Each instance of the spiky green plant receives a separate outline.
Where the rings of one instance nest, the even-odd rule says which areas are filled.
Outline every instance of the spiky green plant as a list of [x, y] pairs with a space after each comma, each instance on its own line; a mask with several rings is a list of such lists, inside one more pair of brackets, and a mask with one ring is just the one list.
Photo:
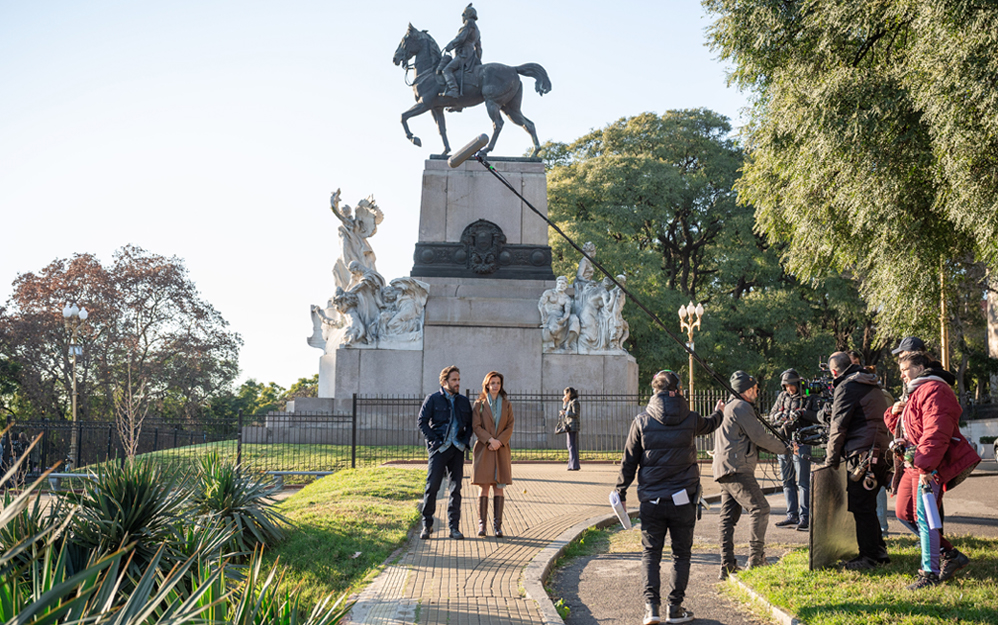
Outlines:
[[189, 495], [183, 483], [175, 473], [154, 464], [129, 462], [122, 465], [105, 465], [100, 472], [91, 474], [92, 479], [84, 482], [80, 493], [66, 493], [67, 503], [79, 507], [72, 526], [72, 541], [87, 551], [98, 554], [109, 554], [133, 544], [129, 559], [128, 571], [132, 579], [139, 579], [151, 564], [160, 547], [167, 547], [162, 557], [157, 559], [158, 566], [167, 570], [182, 559], [175, 546], [175, 526], [186, 519], [189, 512]]
[[216, 452], [198, 458], [197, 471], [192, 484], [192, 504], [194, 512], [203, 518], [214, 519], [226, 524], [235, 532], [228, 546], [231, 550], [249, 554], [259, 545], [273, 545], [283, 539], [290, 522], [273, 507], [273, 497], [280, 489], [266, 474], [253, 473], [227, 459], [222, 459]]

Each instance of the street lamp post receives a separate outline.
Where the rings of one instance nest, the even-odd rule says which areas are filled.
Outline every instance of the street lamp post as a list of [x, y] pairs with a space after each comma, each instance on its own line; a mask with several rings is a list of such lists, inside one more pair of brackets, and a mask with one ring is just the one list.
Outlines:
[[68, 303], [62, 312], [65, 322], [66, 329], [71, 335], [69, 352], [72, 362], [72, 426], [70, 447], [66, 470], [72, 470], [78, 454], [78, 434], [76, 368], [77, 356], [82, 355], [82, 348], [78, 342], [78, 330], [88, 317], [88, 313], [85, 308], [80, 308], [74, 303]]
[[[693, 342], [694, 329], [701, 329], [701, 322], [704, 311], [702, 304], [698, 303], [695, 307], [691, 300], [687, 306], [680, 306], [678, 313], [680, 320], [682, 330], [686, 330], [688, 335], [688, 347], [691, 352], [694, 351], [694, 340]], [[694, 361], [692, 353], [689, 355], [689, 378], [688, 395], [692, 407], [694, 385], [693, 378], [693, 367]]]

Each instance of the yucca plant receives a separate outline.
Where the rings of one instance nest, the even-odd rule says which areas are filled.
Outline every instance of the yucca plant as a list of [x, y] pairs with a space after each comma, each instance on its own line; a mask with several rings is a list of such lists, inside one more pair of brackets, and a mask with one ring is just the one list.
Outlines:
[[128, 572], [131, 579], [140, 579], [162, 547], [167, 547], [160, 558], [155, 558], [159, 567], [167, 571], [182, 558], [177, 552], [175, 526], [186, 519], [189, 512], [189, 495], [180, 479], [171, 471], [150, 463], [127, 462], [122, 466], [111, 464], [103, 466], [100, 472], [91, 474], [92, 479], [84, 482], [81, 493], [68, 493], [66, 497], [69, 504], [78, 508], [72, 527], [72, 542], [89, 552], [99, 555], [112, 553], [133, 544], [129, 557]]
[[265, 578], [261, 575], [262, 561], [262, 549], [254, 552], [245, 580], [234, 594], [224, 621], [231, 625], [336, 625], [342, 621], [354, 605], [345, 601], [346, 595], [342, 596], [331, 605], [332, 594], [308, 611], [307, 615], [294, 590], [283, 585], [283, 574], [276, 561]]
[[259, 545], [273, 545], [283, 539], [290, 522], [273, 507], [273, 497], [280, 489], [266, 474], [252, 473], [228, 460], [223, 460], [216, 452], [199, 457], [192, 487], [192, 505], [196, 514], [204, 518], [218, 520], [231, 528], [235, 532], [228, 546], [230, 550], [249, 554]]

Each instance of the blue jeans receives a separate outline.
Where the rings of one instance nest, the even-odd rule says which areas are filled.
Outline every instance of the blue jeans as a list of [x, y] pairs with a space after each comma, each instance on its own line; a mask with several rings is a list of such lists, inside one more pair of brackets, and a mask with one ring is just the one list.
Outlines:
[[778, 457], [778, 464], [782, 481], [787, 510], [787, 517], [806, 524], [809, 520], [810, 465], [810, 461], [800, 455], [810, 455], [811, 447], [807, 445], [799, 445], [799, 455], [793, 454], [786, 454]]

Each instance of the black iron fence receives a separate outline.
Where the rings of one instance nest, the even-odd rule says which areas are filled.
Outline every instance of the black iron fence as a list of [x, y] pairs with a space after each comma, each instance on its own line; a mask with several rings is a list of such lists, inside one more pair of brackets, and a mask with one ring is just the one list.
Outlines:
[[[303, 474], [332, 472], [343, 468], [375, 465], [391, 461], [426, 461], [425, 442], [416, 424], [423, 396], [354, 396], [347, 410], [337, 413], [270, 413], [263, 415], [240, 415], [237, 419], [177, 423], [146, 419], [137, 442], [137, 455], [141, 460], [181, 466], [192, 465], [199, 458], [213, 452], [259, 471]], [[114, 422], [20, 421], [13, 423], [12, 436], [45, 434], [29, 462], [31, 474], [61, 463], [62, 471], [96, 469], [102, 463], [122, 461], [126, 456], [126, 447]], [[578, 439], [582, 461], [619, 461], [632, 419], [644, 409], [648, 396], [580, 393], [581, 425]], [[554, 433], [562, 403], [562, 394], [536, 393], [510, 393], [509, 400], [514, 407], [515, 423], [511, 445], [514, 461], [567, 461], [566, 436]], [[691, 408], [708, 416], [719, 399], [726, 399], [724, 392], [709, 390], [695, 393]], [[713, 445], [712, 435], [698, 438], [697, 450], [704, 459]], [[775, 401], [772, 393], [763, 393], [757, 404], [765, 411]], [[69, 458], [74, 429], [78, 440], [75, 458]]]

